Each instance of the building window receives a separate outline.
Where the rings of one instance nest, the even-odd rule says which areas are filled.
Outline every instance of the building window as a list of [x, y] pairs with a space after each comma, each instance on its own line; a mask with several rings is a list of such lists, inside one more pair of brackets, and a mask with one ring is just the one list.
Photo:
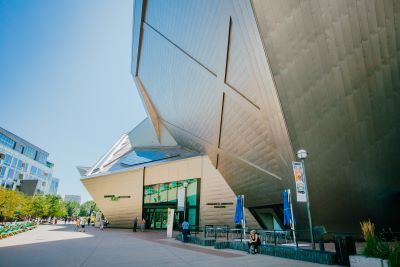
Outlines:
[[8, 172], [7, 178], [13, 178], [14, 174], [14, 169], [10, 168]]
[[32, 148], [27, 146], [24, 151], [24, 153], [26, 156], [32, 158], [30, 159], [35, 159], [36, 155], [36, 153], [37, 153], [35, 149]]
[[7, 169], [7, 167], [3, 166], [1, 168], [0, 174], [0, 178], [4, 178], [5, 177], [5, 173]]
[[37, 175], [38, 177], [43, 178], [44, 174], [43, 170], [42, 170], [38, 168], [37, 169]]
[[4, 144], [3, 145], [8, 147], [14, 149], [15, 143], [16, 145], [15, 141], [14, 141], [10, 138], [6, 136], [5, 135], [0, 133], [0, 144]]
[[[198, 222], [199, 194], [198, 190], [200, 181], [199, 179], [188, 179], [188, 180], [144, 186], [144, 216], [147, 222], [146, 227], [157, 229], [163, 229], [167, 227], [166, 223], [168, 208], [177, 208], [177, 193], [179, 188], [183, 187], [185, 181], [188, 185], [186, 195], [186, 215], [191, 225], [196, 225]], [[174, 225], [177, 226], [183, 219], [184, 215], [183, 211], [175, 212]]]
[[26, 162], [23, 163], [23, 168], [24, 172], [27, 172], [28, 167], [28, 163]]
[[9, 166], [10, 165], [13, 158], [8, 154], [6, 154], [4, 162], [4, 164]]
[[47, 158], [47, 156], [45, 154], [37, 152], [36, 160], [41, 163], [44, 164], [46, 164]]
[[30, 173], [32, 175], [36, 175], [37, 173], [37, 168], [35, 166], [31, 166]]
[[22, 154], [23, 154], [24, 148], [25, 147], [19, 144], [17, 145], [16, 146], [16, 151]]
[[18, 160], [17, 158], [13, 158], [11, 165], [11, 166], [15, 168], [17, 164]]
[[19, 176], [21, 173], [17, 170], [15, 170], [14, 177], [14, 179], [19, 179], [20, 177]]
[[23, 166], [22, 167], [23, 163], [22, 160], [18, 160], [17, 167], [20, 171], [21, 170]]

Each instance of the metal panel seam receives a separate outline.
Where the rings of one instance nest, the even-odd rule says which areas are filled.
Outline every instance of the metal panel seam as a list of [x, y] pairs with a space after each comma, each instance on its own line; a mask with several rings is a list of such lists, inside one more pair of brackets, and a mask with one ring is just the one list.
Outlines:
[[270, 66], [268, 52], [267, 53], [267, 48], [263, 40], [257, 16], [253, 2], [253, 0], [249, 0], [249, 1], [251, 5], [254, 17], [257, 27], [257, 29], [261, 43], [263, 47], [266, 58], [267, 63], [271, 76], [273, 83], [275, 92], [281, 112], [286, 132], [289, 138], [288, 137], [290, 144], [292, 154], [292, 158], [295, 158], [295, 152], [293, 146], [293, 144], [290, 132], [288, 128], [286, 118], [282, 107], [282, 103], [281, 103], [279, 94], [277, 89], [276, 86], [275, 78], [272, 72], [272, 70]]

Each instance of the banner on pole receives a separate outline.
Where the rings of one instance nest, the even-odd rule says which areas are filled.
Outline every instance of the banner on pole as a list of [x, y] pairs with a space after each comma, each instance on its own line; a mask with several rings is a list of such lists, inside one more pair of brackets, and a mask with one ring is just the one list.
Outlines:
[[304, 170], [302, 162], [292, 162], [293, 169], [295, 180], [296, 188], [297, 202], [307, 202], [306, 186], [304, 180]]
[[185, 189], [184, 187], [180, 187], [178, 190], [177, 199], [177, 211], [184, 211], [185, 205]]

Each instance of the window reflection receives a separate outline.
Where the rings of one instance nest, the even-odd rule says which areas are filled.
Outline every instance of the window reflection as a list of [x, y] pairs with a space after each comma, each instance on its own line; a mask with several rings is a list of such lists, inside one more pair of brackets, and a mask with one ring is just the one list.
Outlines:
[[[176, 181], [165, 183], [144, 186], [144, 195], [143, 199], [145, 206], [144, 212], [147, 223], [147, 227], [155, 229], [163, 229], [166, 227], [167, 213], [167, 208], [173, 208], [176, 210], [178, 189], [184, 187], [184, 183], [188, 183], [186, 198], [187, 204], [187, 211], [186, 215], [191, 225], [196, 225], [198, 214], [198, 205], [197, 201], [198, 197], [198, 185], [199, 179], [187, 179], [189, 180]], [[174, 221], [175, 226], [179, 224], [179, 222], [183, 220], [183, 212], [178, 212], [176, 211]]]

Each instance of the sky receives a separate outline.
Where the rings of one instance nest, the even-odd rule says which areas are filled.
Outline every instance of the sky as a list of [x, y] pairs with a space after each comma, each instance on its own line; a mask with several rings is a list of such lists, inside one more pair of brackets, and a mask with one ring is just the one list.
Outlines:
[[60, 178], [58, 194], [77, 194], [82, 196], [83, 201], [90, 200], [90, 196], [81, 183], [76, 166], [92, 166], [112, 145], [124, 133], [130, 130], [147, 116], [130, 73], [131, 57], [133, 0], [34, 0], [0, 0], [0, 126], [23, 138], [50, 153], [49, 161], [55, 163], [54, 176]]

